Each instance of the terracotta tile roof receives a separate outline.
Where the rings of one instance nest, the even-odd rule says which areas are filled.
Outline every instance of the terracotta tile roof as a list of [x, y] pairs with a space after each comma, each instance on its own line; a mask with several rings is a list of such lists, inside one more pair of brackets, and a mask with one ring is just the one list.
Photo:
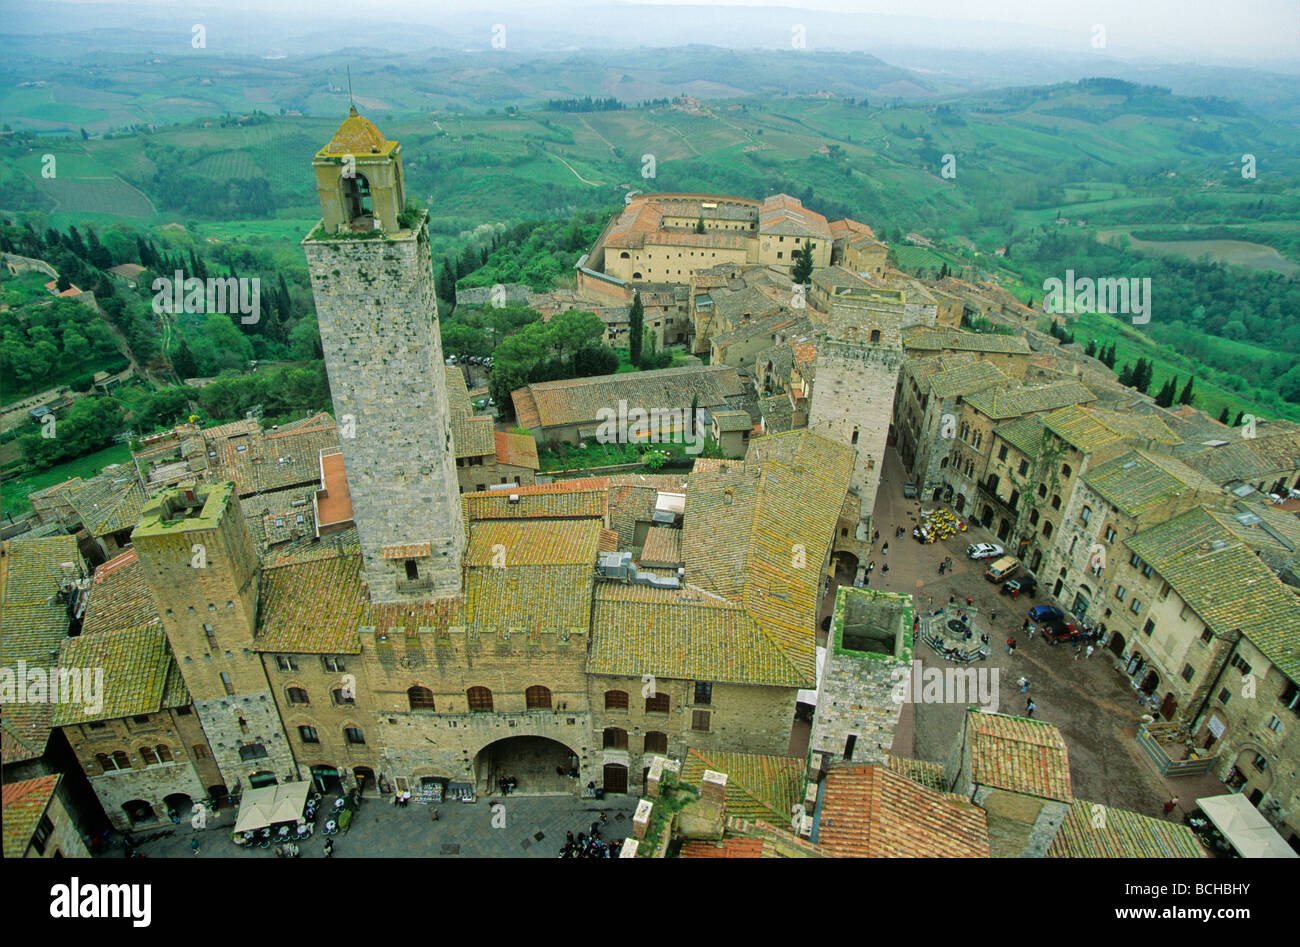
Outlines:
[[47, 703], [7, 703], [0, 718], [0, 763], [11, 765], [38, 759], [45, 753], [53, 727], [53, 706]]
[[3, 621], [0, 630], [0, 653], [5, 661], [23, 660], [43, 666], [50, 666], [61, 642], [67, 635], [70, 622], [66, 604], [58, 599], [58, 594], [63, 577], [62, 563], [71, 562], [80, 567], [82, 561], [74, 537], [65, 535], [51, 538], [18, 538], [4, 543], [4, 555], [0, 559], [0, 599], [3, 603]]
[[754, 428], [754, 421], [748, 412], [743, 410], [719, 410], [713, 412], [713, 417], [720, 431], [724, 433], [749, 431]]
[[943, 399], [969, 394], [987, 387], [1007, 384], [1012, 380], [989, 361], [974, 361], [967, 364], [937, 372], [929, 378], [930, 391], [937, 397]]
[[1053, 725], [1042, 721], [999, 714], [989, 714], [972, 710], [967, 713], [966, 719], [972, 764], [972, 779], [977, 784], [1064, 802], [1074, 802], [1067, 747], [1059, 730]]
[[457, 364], [444, 367], [449, 411], [453, 418], [464, 418], [472, 416], [473, 410], [465, 376], [463, 371]]
[[1204, 858], [1210, 855], [1189, 827], [1173, 822], [1099, 804], [1076, 800], [1063, 821], [1045, 855], [1052, 858]]
[[1241, 428], [1225, 434], [1223, 439], [1230, 442], [1224, 446], [1207, 448], [1188, 461], [1217, 482], [1224, 483], [1234, 480], [1253, 481], [1275, 471], [1288, 471], [1300, 468], [1300, 431], [1284, 429], [1276, 434], [1263, 427], [1255, 438], [1241, 437]]
[[532, 435], [503, 432], [495, 432], [495, 448], [497, 463], [536, 470], [540, 469], [536, 440]]
[[[95, 720], [106, 720], [156, 712], [162, 708], [174, 660], [161, 625], [154, 625], [96, 633], [68, 639], [60, 650], [59, 667], [74, 669], [103, 669], [102, 708], [87, 706], [85, 701], [74, 703], [60, 703], [55, 706], [53, 722], [56, 726], [65, 726]], [[181, 702], [188, 703], [188, 696]]]
[[994, 420], [1005, 420], [1026, 415], [1050, 411], [1067, 405], [1088, 403], [1096, 400], [1096, 396], [1085, 386], [1077, 382], [1065, 382], [1038, 387], [1005, 389], [994, 387], [975, 392], [964, 399], [967, 404]]
[[652, 526], [647, 533], [639, 561], [646, 565], [678, 566], [684, 562], [682, 554], [682, 529], [674, 527]]
[[156, 601], [151, 593], [143, 567], [138, 560], [135, 550], [131, 549], [98, 567], [94, 572], [83, 617], [82, 634], [91, 634], [103, 631], [112, 631], [161, 623], [161, 618]]
[[329, 142], [317, 154], [318, 156], [367, 155], [374, 153], [387, 154], [397, 147], [397, 142], [387, 141], [379, 130], [371, 121], [360, 115], [354, 106], [350, 108], [348, 117], [343, 121]]
[[879, 764], [830, 770], [825, 780], [815, 816], [813, 841], [829, 854], [839, 857], [904, 857], [979, 858], [990, 857], [987, 823], [983, 810], [920, 785]]
[[258, 651], [269, 652], [342, 654], [361, 652], [356, 630], [366, 623], [368, 598], [363, 581], [360, 555], [336, 555], [278, 567], [264, 567], [261, 577], [258, 631], [255, 646]]
[[815, 628], [823, 567], [856, 458], [853, 449], [803, 429], [752, 440], [746, 462], [692, 472], [687, 497], [683, 541], [688, 581], [743, 605], [768, 639], [781, 648], [806, 682], [815, 679]]
[[316, 536], [315, 512], [311, 498], [319, 491], [315, 485], [284, 490], [260, 493], [241, 500], [240, 504], [246, 524], [259, 551], [295, 539]]
[[[634, 407], [668, 409], [679, 407], [687, 410], [697, 395], [699, 407], [711, 409], [728, 405], [728, 400], [743, 395], [743, 387], [734, 368], [726, 366], [686, 366], [659, 370], [616, 374], [531, 384], [512, 394], [520, 424], [528, 429], [594, 423], [601, 409], [617, 411], [620, 400], [626, 401], [630, 409]], [[536, 411], [536, 419], [524, 417]], [[528, 393], [522, 398], [518, 397], [520, 391]]]
[[511, 397], [515, 410], [516, 418], [520, 427], [531, 432], [540, 432], [543, 425], [540, 413], [534, 396], [531, 390], [526, 387], [513, 391]]
[[1185, 465], [1173, 459], [1140, 451], [1130, 451], [1089, 470], [1083, 479], [1092, 489], [1123, 514], [1132, 517], [1139, 517], [1148, 512], [1167, 507], [1172, 500], [1196, 489], [1212, 492], [1216, 492], [1216, 486]]
[[764, 844], [763, 840], [732, 836], [717, 842], [702, 840], [690, 840], [683, 844], [678, 857], [685, 858], [762, 858]]
[[328, 526], [351, 522], [355, 517], [346, 474], [345, 459], [340, 449], [332, 452], [323, 451], [321, 457], [322, 479], [322, 488], [316, 493], [317, 521], [317, 528], [321, 529]]
[[519, 565], [502, 569], [485, 566], [466, 569], [463, 613], [465, 625], [488, 634], [501, 634], [519, 631], [529, 635], [560, 632], [585, 635], [590, 627], [592, 606], [591, 595], [594, 571], [595, 549], [599, 534], [594, 532], [591, 539], [590, 560], [581, 564], [543, 565]]
[[943, 764], [890, 755], [886, 759], [886, 767], [920, 785], [946, 794], [947, 788]]
[[902, 329], [904, 349], [919, 351], [946, 350], [1025, 355], [1029, 355], [1031, 349], [1024, 336], [995, 333], [979, 333], [943, 327], [914, 326]]
[[759, 213], [759, 231], [764, 234], [810, 236], [830, 240], [832, 236], [830, 226], [824, 216], [804, 207], [799, 199], [785, 194], [770, 195], [763, 200]]
[[451, 421], [455, 458], [476, 457], [495, 455], [496, 449], [496, 441], [493, 418], [486, 416], [460, 418], [453, 416]]
[[324, 412], [302, 421], [271, 431], [263, 431], [254, 423], [253, 429], [237, 429], [227, 437], [214, 434], [220, 427], [202, 431], [208, 452], [216, 454], [208, 459], [206, 479], [213, 481], [234, 480], [240, 496], [320, 483], [319, 459], [321, 450], [339, 447], [338, 429], [332, 417]]
[[639, 677], [648, 673], [664, 679], [703, 680], [725, 683], [798, 687], [805, 678], [742, 608], [696, 591], [697, 601], [689, 601], [690, 590], [662, 590], [640, 587], [628, 592], [608, 582], [597, 585], [591, 621], [592, 636], [587, 673]]
[[770, 820], [780, 824], [790, 824], [793, 807], [803, 801], [805, 789], [805, 761], [800, 758], [688, 749], [680, 775], [681, 781], [698, 785], [706, 769], [728, 775], [725, 796], [726, 816]]
[[[608, 480], [603, 477], [588, 480], [566, 481], [467, 494], [462, 499], [469, 520], [538, 518], [547, 519], [574, 518], [604, 518], [608, 501]], [[518, 502], [511, 502], [510, 496], [519, 497]]]
[[549, 565], [586, 565], [595, 569], [595, 551], [601, 532], [600, 521], [593, 519], [556, 521], [502, 520], [474, 523], [463, 562], [469, 567], [484, 566], [507, 569], [518, 566]]
[[53, 774], [6, 784], [0, 790], [0, 809], [3, 813], [3, 855], [6, 859], [23, 857], [34, 836], [39, 822], [53, 798], [61, 776]]
[[69, 496], [69, 501], [89, 534], [98, 538], [136, 525], [146, 498], [145, 491], [137, 479], [132, 468], [119, 465], [116, 469], [107, 469], [98, 476], [86, 482], [81, 488]]
[[1043, 434], [1045, 427], [1042, 421], [1037, 417], [1032, 416], [1015, 419], [995, 427], [994, 433], [1031, 459], [1037, 458], [1043, 449]]
[[1217, 521], [1206, 509], [1199, 507], [1132, 536], [1123, 543], [1157, 572], [1216, 634], [1228, 634], [1239, 629], [1290, 680], [1300, 683], [1300, 602], [1240, 538]]

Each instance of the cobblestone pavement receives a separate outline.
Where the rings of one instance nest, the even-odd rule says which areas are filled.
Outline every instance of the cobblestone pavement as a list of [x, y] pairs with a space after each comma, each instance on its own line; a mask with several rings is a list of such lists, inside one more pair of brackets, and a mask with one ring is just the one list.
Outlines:
[[[1217, 779], [1165, 780], [1136, 747], [1135, 737], [1143, 709], [1115, 657], [1107, 649], [1098, 649], [1091, 658], [1075, 657], [1073, 644], [1050, 645], [1039, 636], [1029, 641], [1020, 629], [1030, 607], [1037, 604], [1056, 604], [1045, 581], [1034, 598], [999, 596], [998, 587], [984, 578], [985, 562], [967, 560], [965, 550], [970, 543], [998, 541], [989, 531], [974, 526], [946, 541], [924, 546], [910, 537], [923, 502], [901, 495], [905, 474], [895, 450], [888, 450], [874, 517], [882, 537], [872, 552], [876, 565], [869, 587], [913, 594], [919, 611], [947, 606], [950, 594], [963, 603], [969, 596], [977, 609], [975, 632], [986, 630], [990, 637], [988, 661], [956, 666], [998, 671], [999, 711], [1023, 716], [1028, 695], [1037, 706], [1034, 716], [1059, 727], [1068, 746], [1075, 797], [1153, 815], [1162, 815], [1162, 803], [1176, 793], [1186, 810], [1195, 796], [1228, 791]], [[961, 703], [923, 703], [906, 706], [894, 752], [941, 763], [955, 739], [968, 701]], [[926, 668], [953, 667], [920, 641], [913, 655]], [[953, 570], [940, 577], [937, 566], [947, 555], [953, 559]], [[1014, 636], [1018, 646], [1014, 655], [1007, 654], [1005, 641]], [[1026, 695], [1015, 682], [1024, 675], [1031, 683]], [[893, 539], [895, 526], [906, 526], [906, 536]], [[889, 562], [890, 573], [881, 575], [882, 563]], [[889, 554], [882, 554], [884, 540], [889, 539]]]
[[[439, 821], [430, 820], [430, 806], [413, 803], [404, 808], [394, 808], [388, 798], [367, 797], [346, 834], [335, 836], [334, 858], [489, 857], [556, 858], [568, 832], [588, 832], [603, 810], [609, 821], [601, 830], [601, 839], [619, 841], [631, 835], [631, 817], [639, 798], [632, 796], [618, 796], [599, 801], [566, 795], [536, 796], [481, 798], [474, 804], [455, 802], [439, 804]], [[137, 849], [148, 858], [277, 858], [273, 849], [243, 849], [229, 840], [235, 811], [224, 809], [205, 831], [195, 832], [185, 824], [171, 835], [141, 844]], [[317, 834], [300, 845], [303, 858], [322, 858], [323, 838], [318, 834], [324, 819], [317, 819]], [[505, 826], [494, 829], [492, 805], [499, 802], [504, 806]], [[191, 854], [191, 840], [197, 836], [201, 845], [198, 857]], [[334, 799], [326, 796], [326, 806]], [[137, 836], [150, 834], [144, 829]]]

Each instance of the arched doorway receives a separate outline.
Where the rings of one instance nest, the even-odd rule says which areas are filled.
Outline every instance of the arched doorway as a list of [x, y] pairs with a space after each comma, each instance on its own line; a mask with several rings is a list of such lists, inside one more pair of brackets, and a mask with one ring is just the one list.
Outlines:
[[515, 778], [515, 794], [573, 793], [578, 787], [576, 778], [580, 761], [578, 755], [565, 745], [555, 740], [538, 736], [519, 736], [501, 739], [487, 745], [476, 756], [474, 762], [475, 785], [481, 795], [498, 794], [498, 781], [502, 778]]
[[310, 772], [312, 781], [317, 789], [325, 794], [341, 794], [343, 789], [340, 770], [335, 766], [323, 764], [312, 765]]
[[610, 763], [603, 766], [603, 788], [606, 795], [613, 794], [625, 794], [627, 790], [627, 783], [628, 767], [622, 764]]
[[963, 495], [958, 494], [953, 501], [954, 508], [957, 513], [962, 513], [964, 509], [965, 499]]
[[177, 823], [188, 819], [192, 812], [193, 802], [190, 795], [178, 792], [170, 794], [164, 797], [164, 804], [170, 820]]
[[151, 804], [143, 800], [135, 799], [122, 804], [122, 809], [131, 825], [136, 826], [150, 824], [158, 822], [158, 817]]
[[859, 563], [859, 557], [849, 551], [840, 551], [833, 554], [834, 566], [834, 576], [836, 583], [841, 585], [852, 584], [855, 577]]
[[1003, 541], [1007, 540], [1010, 534], [1011, 528], [1011, 524], [1005, 517], [1001, 519], [998, 531], [998, 538]]
[[215, 784], [207, 788], [208, 795], [212, 802], [214, 809], [219, 809], [230, 803], [228, 787], [223, 784]]
[[363, 792], [368, 789], [377, 785], [374, 770], [366, 766], [358, 766], [353, 768], [353, 773], [358, 789]]
[[1121, 657], [1123, 653], [1125, 645], [1124, 636], [1117, 631], [1111, 634], [1108, 644], [1109, 650], [1117, 657]]
[[1138, 689], [1149, 696], [1158, 688], [1160, 681], [1158, 673], [1154, 670], [1149, 670]]
[[1074, 616], [1081, 619], [1085, 617], [1090, 606], [1090, 600], [1091, 590], [1086, 586], [1081, 586], [1077, 592], [1071, 611]]

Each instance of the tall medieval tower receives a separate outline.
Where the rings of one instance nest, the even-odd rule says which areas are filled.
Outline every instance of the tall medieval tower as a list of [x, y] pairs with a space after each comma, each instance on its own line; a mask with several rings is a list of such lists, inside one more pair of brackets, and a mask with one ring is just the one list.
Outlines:
[[[826, 307], [830, 316], [817, 334], [816, 371], [807, 427], [834, 440], [853, 447], [858, 455], [850, 483], [860, 505], [855, 539], [860, 543], [870, 543], [873, 510], [882, 473], [898, 374], [904, 359], [902, 343], [903, 302], [901, 294], [875, 290], [837, 289]], [[859, 580], [865, 573], [865, 563], [859, 564]]]
[[162, 624], [226, 787], [232, 792], [238, 787], [298, 779], [296, 762], [280, 718], [262, 660], [254, 646], [258, 608], [259, 560], [232, 482], [213, 484], [183, 483], [150, 499], [131, 538], [162, 619]]
[[425, 217], [406, 214], [400, 144], [387, 139], [353, 108], [330, 142], [312, 160], [324, 218], [303, 243], [311, 277], [319, 326], [371, 601], [378, 603], [416, 601], [452, 596], [461, 590], [461, 565], [465, 542], [446, 388], [430, 247]]

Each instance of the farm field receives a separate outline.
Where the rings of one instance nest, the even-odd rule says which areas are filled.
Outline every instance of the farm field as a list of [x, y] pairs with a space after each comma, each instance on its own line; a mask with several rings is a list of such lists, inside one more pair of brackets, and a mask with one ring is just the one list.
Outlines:
[[102, 469], [113, 464], [129, 464], [131, 459], [129, 445], [122, 443], [50, 468], [44, 471], [28, 476], [21, 476], [5, 481], [3, 485], [3, 497], [0, 510], [4, 515], [16, 517], [31, 510], [27, 498], [30, 493], [44, 489], [76, 476], [88, 479], [100, 473]]

